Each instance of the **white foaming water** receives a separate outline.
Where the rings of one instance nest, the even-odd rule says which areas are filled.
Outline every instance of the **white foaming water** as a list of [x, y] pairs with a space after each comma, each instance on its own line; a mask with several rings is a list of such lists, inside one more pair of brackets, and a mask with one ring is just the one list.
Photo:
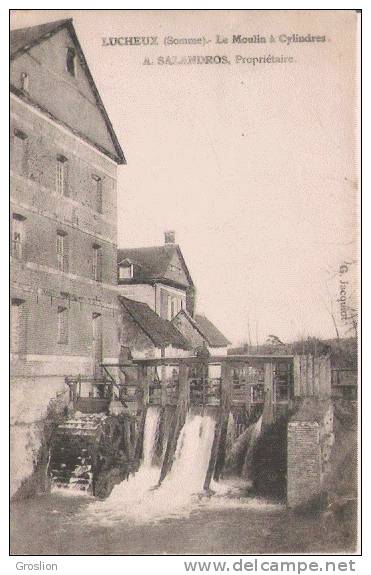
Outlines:
[[137, 474], [115, 487], [107, 501], [95, 503], [89, 506], [88, 511], [90, 515], [89, 520], [103, 522], [109, 524], [116, 521], [128, 520], [141, 523], [157, 521], [168, 517], [189, 515], [194, 508], [194, 503], [199, 501], [199, 496], [202, 492], [210, 458], [215, 429], [215, 420], [209, 416], [195, 415], [189, 412], [186, 417], [186, 421], [180, 433], [172, 466], [170, 471], [159, 487], [158, 482], [161, 468], [152, 465], [152, 457], [155, 440], [156, 425], [151, 415], [147, 425], [146, 419], [145, 448], [145, 454], [142, 465]]
[[147, 409], [143, 439], [143, 452], [142, 463], [138, 472], [114, 487], [111, 494], [107, 500], [96, 504], [98, 511], [100, 508], [108, 511], [112, 509], [119, 511], [133, 502], [133, 506], [140, 506], [146, 493], [158, 483], [160, 472], [160, 468], [152, 464], [156, 443], [157, 433], [160, 415], [160, 411], [158, 407], [150, 407]]
[[152, 461], [154, 454], [156, 443], [157, 433], [159, 422], [160, 415], [160, 411], [158, 407], [151, 407], [153, 406], [147, 408], [143, 441], [143, 460], [142, 467], [152, 467]]
[[[152, 464], [159, 414], [151, 407], [147, 413], [145, 429], [143, 462], [138, 472], [128, 480], [115, 487], [108, 499], [102, 502], [95, 502], [88, 507], [88, 516], [83, 519], [91, 523], [109, 526], [117, 522], [148, 523], [157, 522], [167, 518], [188, 517], [193, 511], [228, 509], [249, 509], [257, 511], [268, 511], [281, 506], [267, 502], [263, 499], [246, 497], [247, 481], [239, 479], [215, 482], [211, 482], [210, 493], [206, 494], [203, 489], [209, 463], [215, 430], [215, 419], [208, 415], [196, 415], [191, 412], [187, 414], [186, 421], [180, 433], [171, 470], [159, 486], [160, 468]], [[260, 433], [261, 421], [255, 423], [251, 435], [251, 444], [254, 444]]]
[[248, 432], [248, 436], [247, 438], [248, 444], [246, 453], [242, 472], [244, 477], [249, 477], [250, 469], [252, 461], [252, 457], [255, 446], [259, 437], [260, 437], [262, 428], [262, 415], [254, 424], [249, 427]]

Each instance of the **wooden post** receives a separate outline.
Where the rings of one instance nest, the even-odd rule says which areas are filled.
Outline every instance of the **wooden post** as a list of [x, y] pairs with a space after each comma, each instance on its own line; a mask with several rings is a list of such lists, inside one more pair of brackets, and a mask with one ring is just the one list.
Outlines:
[[331, 361], [329, 356], [325, 356], [324, 361], [325, 361], [326, 369], [325, 393], [325, 397], [327, 398], [331, 397]]
[[307, 357], [307, 395], [309, 396], [313, 396], [314, 394], [314, 374], [313, 357], [310, 353]]
[[189, 405], [189, 396], [188, 367], [187, 365], [182, 363], [179, 367], [179, 394], [177, 407], [172, 421], [170, 425], [170, 429], [168, 441], [164, 459], [160, 475], [160, 481], [161, 483], [166, 476], [171, 468], [176, 450], [178, 438], [185, 421], [187, 412]]
[[270, 391], [271, 393], [271, 397], [273, 397], [273, 364], [274, 363], [270, 362], [264, 364], [264, 386], [265, 392]]
[[301, 396], [305, 398], [308, 394], [307, 373], [307, 356], [302, 354], [301, 359]]
[[249, 383], [247, 379], [247, 374], [246, 376], [246, 409], [248, 413], [249, 417], [250, 416], [251, 408], [251, 383]]
[[219, 411], [219, 416], [215, 428], [213, 445], [211, 451], [210, 459], [204, 483], [204, 489], [209, 489], [211, 480], [214, 474], [214, 478], [217, 482], [223, 469], [225, 459], [226, 439], [228, 428], [228, 420], [232, 399], [232, 367], [227, 363], [223, 363], [221, 367], [221, 395]]
[[316, 398], [320, 397], [320, 358], [318, 357], [314, 357], [313, 360], [313, 369], [314, 373], [313, 378], [313, 394]]
[[296, 355], [295, 357], [294, 355], [293, 368], [293, 375], [294, 393], [294, 397], [300, 397], [301, 395], [301, 385], [300, 381], [301, 379], [301, 368], [300, 355]]
[[322, 398], [326, 398], [330, 397], [331, 393], [331, 365], [329, 356], [323, 356], [319, 358], [319, 396]]
[[274, 395], [273, 384], [273, 363], [271, 362], [265, 364], [264, 381], [265, 394], [264, 395], [263, 418], [262, 422], [264, 426], [269, 425], [273, 422], [274, 416], [274, 400], [273, 393]]
[[143, 392], [143, 398], [142, 400], [144, 405], [148, 405], [149, 401], [149, 389], [151, 381], [151, 372], [149, 368], [144, 366], [143, 371], [143, 382], [142, 386]]

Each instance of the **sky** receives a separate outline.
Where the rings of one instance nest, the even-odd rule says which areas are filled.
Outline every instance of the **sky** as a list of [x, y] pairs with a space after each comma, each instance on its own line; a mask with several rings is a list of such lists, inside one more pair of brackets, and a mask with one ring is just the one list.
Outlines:
[[[11, 26], [15, 28], [72, 17], [82, 48], [127, 160], [127, 165], [118, 168], [118, 247], [161, 245], [164, 230], [174, 230], [197, 289], [197, 312], [206, 314], [233, 343], [248, 341], [261, 343], [272, 333], [285, 342], [306, 336], [335, 337], [330, 304], [339, 312], [337, 299], [340, 265], [357, 259], [357, 205], [358, 187], [356, 153], [357, 131], [356, 94], [356, 15], [354, 11], [148, 11], [41, 10], [13, 12]], [[225, 55], [231, 64], [158, 65], [157, 57]], [[159, 46], [103, 46], [103, 37], [158, 36]], [[247, 58], [271, 55], [293, 58], [291, 63], [235, 64], [236, 55]], [[163, 45], [163, 38], [207, 38], [208, 45]], [[280, 42], [279, 35], [326, 36], [326, 42]], [[232, 35], [274, 37], [275, 42], [232, 44]], [[229, 39], [229, 43], [215, 44], [216, 35]], [[142, 65], [146, 57], [154, 64]]]

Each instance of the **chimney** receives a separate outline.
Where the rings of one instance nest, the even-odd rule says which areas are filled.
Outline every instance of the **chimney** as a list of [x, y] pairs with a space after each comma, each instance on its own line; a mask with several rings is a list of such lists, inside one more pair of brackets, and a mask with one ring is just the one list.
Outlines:
[[165, 244], [175, 244], [175, 231], [166, 231], [164, 232], [165, 240]]

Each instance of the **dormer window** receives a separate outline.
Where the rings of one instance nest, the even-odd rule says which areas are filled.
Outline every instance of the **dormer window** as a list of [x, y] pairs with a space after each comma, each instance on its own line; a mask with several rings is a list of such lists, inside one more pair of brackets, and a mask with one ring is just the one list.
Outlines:
[[133, 264], [128, 260], [124, 261], [119, 264], [119, 278], [120, 280], [127, 279], [132, 279], [133, 277]]
[[71, 47], [67, 49], [66, 64], [66, 66], [67, 70], [71, 76], [75, 77], [76, 75], [76, 53], [75, 49]]

